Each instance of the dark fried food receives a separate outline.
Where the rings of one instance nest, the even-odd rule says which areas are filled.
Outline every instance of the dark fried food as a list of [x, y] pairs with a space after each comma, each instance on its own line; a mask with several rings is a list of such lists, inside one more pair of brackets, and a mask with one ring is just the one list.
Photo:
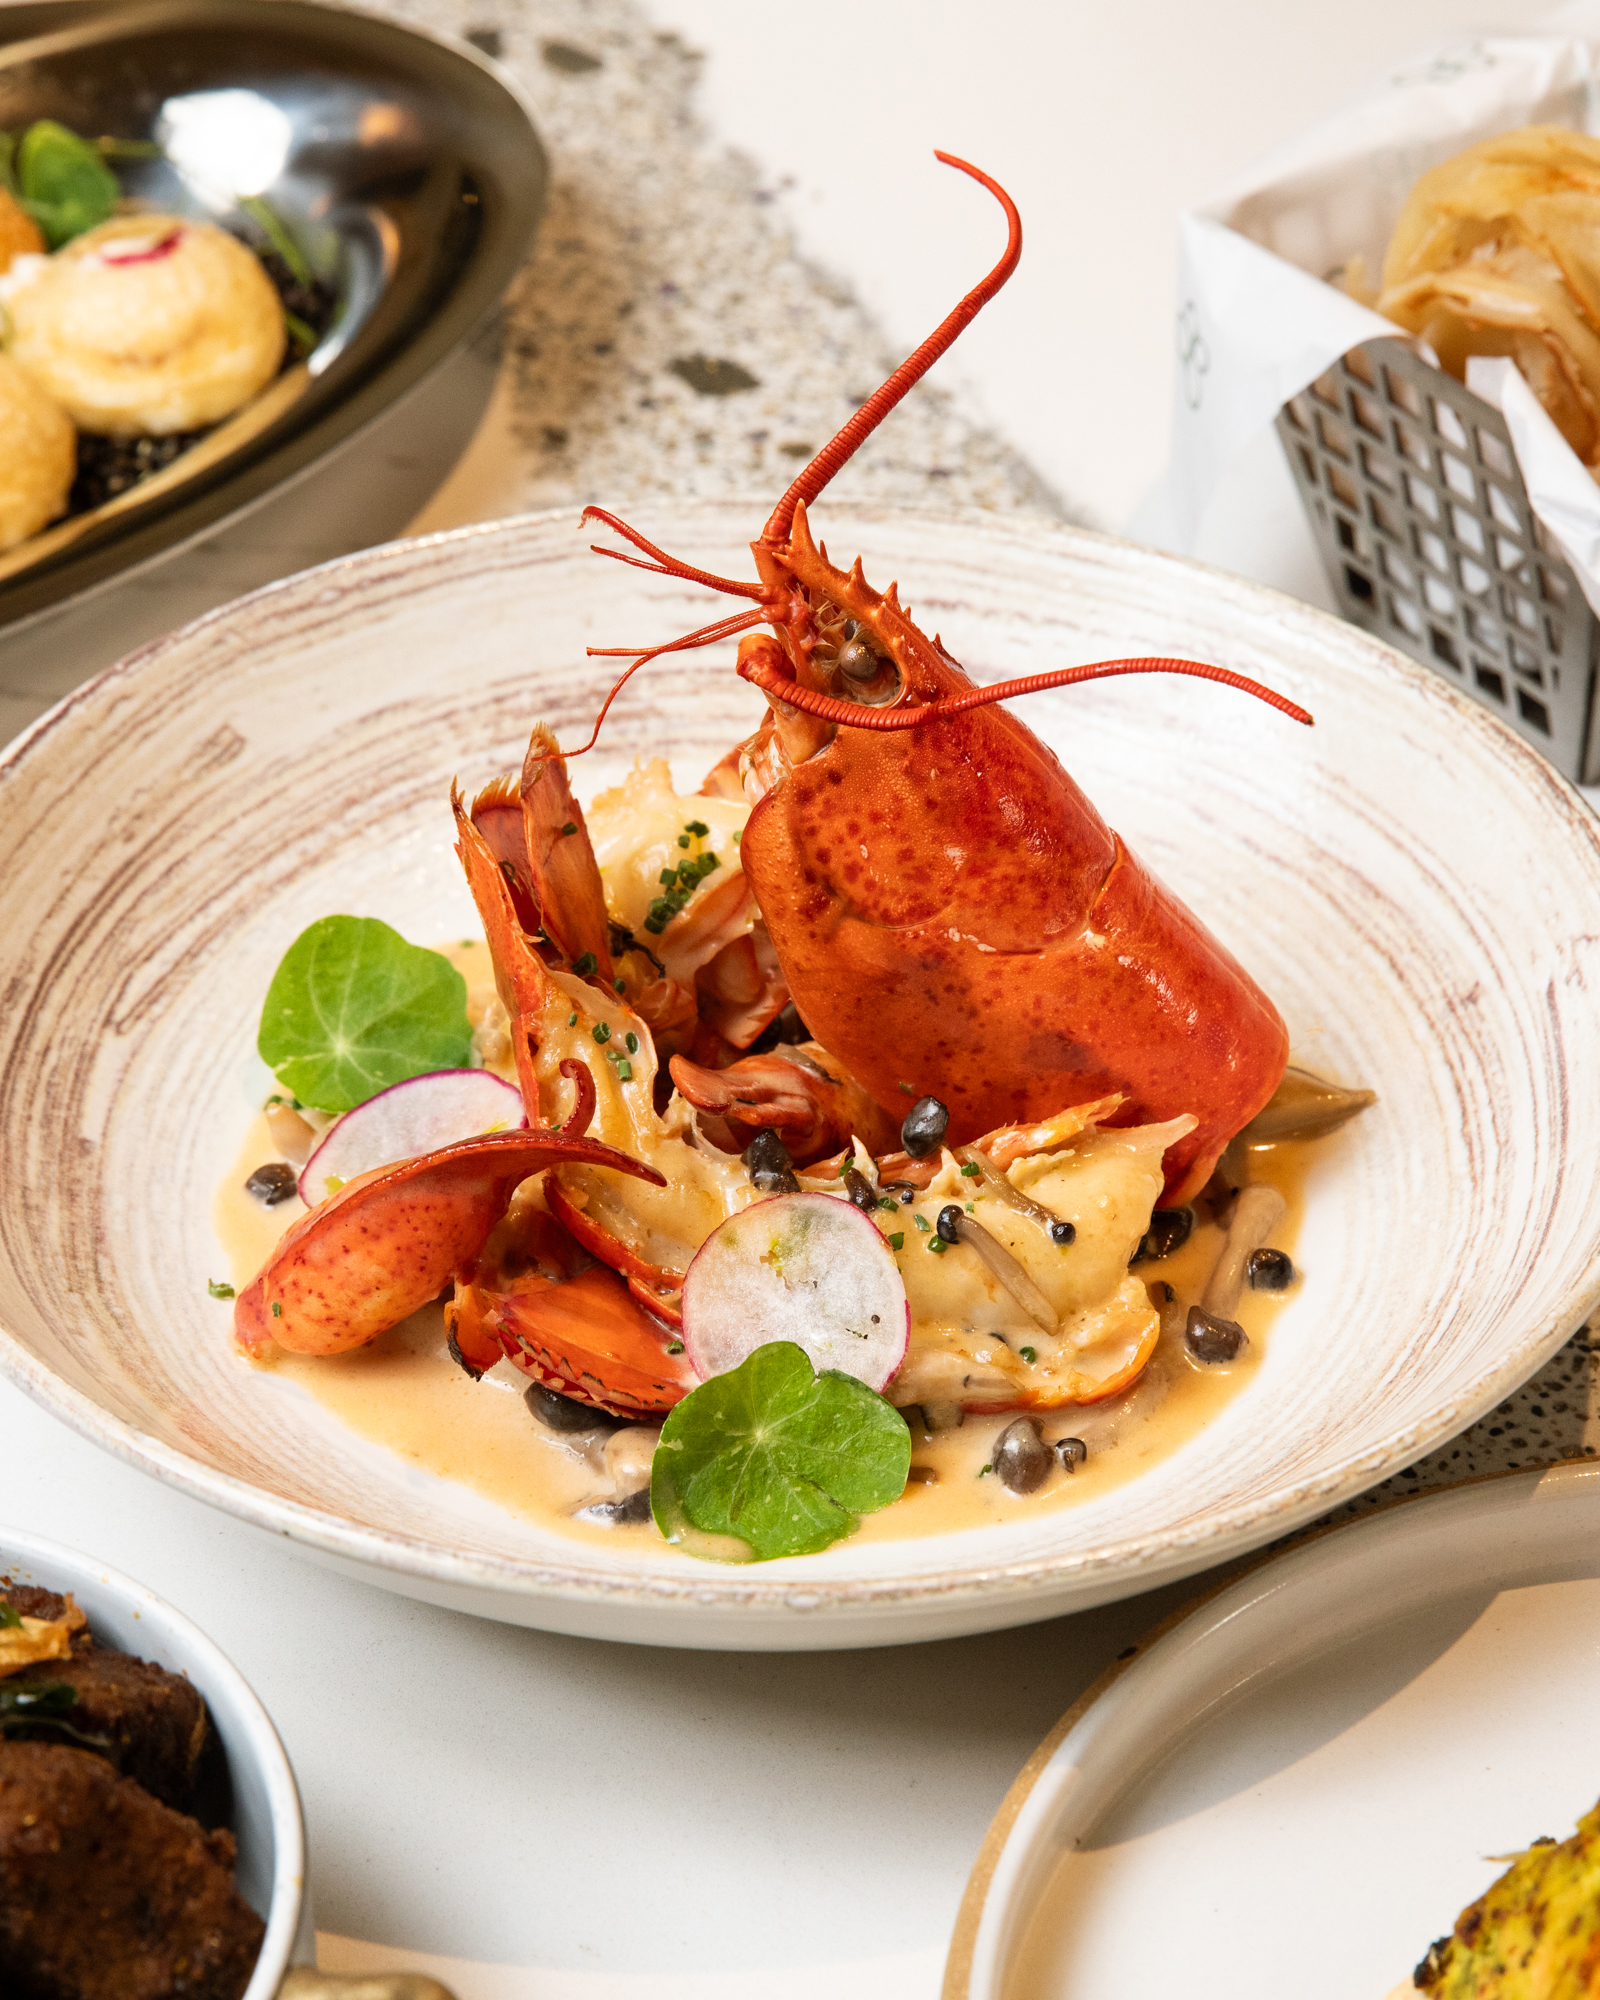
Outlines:
[[0, 1991], [19, 2000], [229, 2000], [242, 2000], [265, 1930], [233, 1885], [235, 1842], [225, 1830], [206, 1834], [196, 1822], [161, 1805], [91, 1752], [52, 1744], [0, 1742]]
[[1436, 1942], [1413, 1974], [1415, 1986], [1431, 2000], [1585, 2000], [1600, 1989], [1600, 1809], [1599, 1805], [1579, 1822], [1576, 1834], [1564, 1842], [1542, 1841], [1525, 1851], [1479, 1900], [1462, 1912], [1451, 1935]]
[[[208, 1728], [206, 1705], [188, 1681], [157, 1666], [95, 1644], [86, 1629], [73, 1635], [70, 1660], [42, 1662], [6, 1677], [5, 1685], [10, 1691], [70, 1686], [76, 1698], [64, 1721], [73, 1734], [66, 1739], [76, 1744], [89, 1737], [122, 1774], [135, 1780], [164, 1804], [182, 1810], [191, 1808]], [[64, 1616], [65, 1599], [31, 1586], [0, 1585], [0, 1596], [19, 1616], [55, 1620]], [[31, 1741], [48, 1738], [52, 1725], [45, 1719], [26, 1726]]]

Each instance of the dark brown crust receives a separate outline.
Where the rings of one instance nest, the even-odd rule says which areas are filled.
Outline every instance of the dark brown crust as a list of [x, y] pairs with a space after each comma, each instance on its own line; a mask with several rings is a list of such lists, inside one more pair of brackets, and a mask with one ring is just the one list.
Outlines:
[[94, 1754], [54, 1744], [0, 1742], [0, 1990], [15, 2000], [216, 2000], [241, 2000], [259, 1953], [265, 1927], [233, 1887], [235, 1842], [225, 1830], [206, 1834], [196, 1822], [164, 1807]]
[[[95, 1645], [86, 1629], [73, 1635], [71, 1660], [43, 1662], [6, 1677], [11, 1689], [64, 1684], [73, 1688], [78, 1698], [67, 1720], [78, 1735], [103, 1739], [102, 1753], [122, 1774], [136, 1781], [162, 1803], [180, 1810], [191, 1809], [209, 1724], [203, 1699], [187, 1680], [137, 1658]], [[7, 1585], [0, 1594], [22, 1616], [56, 1619], [63, 1614], [66, 1600], [30, 1586]], [[49, 1740], [43, 1725], [28, 1740]]]

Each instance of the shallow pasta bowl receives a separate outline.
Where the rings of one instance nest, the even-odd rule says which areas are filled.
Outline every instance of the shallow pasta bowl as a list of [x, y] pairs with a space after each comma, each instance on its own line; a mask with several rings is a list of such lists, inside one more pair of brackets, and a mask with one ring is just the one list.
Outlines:
[[[1410, 1461], [1499, 1401], [1567, 1336], [1600, 1297], [1600, 1226], [1586, 1165], [1600, 1150], [1600, 922], [1598, 825], [1573, 792], [1496, 720], [1366, 635], [1254, 586], [1125, 545], [1053, 526], [844, 506], [818, 510], [834, 553], [855, 553], [981, 676], [1018, 674], [1124, 652], [1198, 654], [1268, 681], [1316, 713], [1308, 731], [1243, 698], [1194, 682], [1119, 681], [1032, 698], [1025, 711], [1118, 829], [1243, 958], [1285, 1011], [1298, 1062], [1378, 1091], [1379, 1105], [1325, 1147], [1311, 1176], [1297, 1255], [1305, 1273], [1254, 1380], [1198, 1438], [1110, 1493], [960, 1533], [841, 1543], [824, 1555], [740, 1569], [568, 1540], [364, 1444], [238, 1358], [205, 1282], [221, 1265], [209, 1207], [260, 1099], [251, 1050], [262, 996], [286, 942], [330, 910], [382, 916], [423, 942], [471, 934], [472, 908], [452, 850], [447, 790], [518, 762], [534, 717], [581, 741], [610, 677], [583, 647], [672, 637], [710, 615], [691, 587], [595, 560], [575, 519], [547, 515], [374, 550], [263, 591], [133, 655], [41, 720], [0, 762], [0, 933], [7, 937], [7, 1003], [0, 1021], [0, 1366], [63, 1419], [132, 1462], [354, 1572], [432, 1601], [553, 1629], [657, 1643], [784, 1649], [897, 1642], [1025, 1622], [1150, 1587], [1268, 1540]], [[710, 652], [655, 662], [618, 702], [600, 749], [573, 768], [581, 796], [617, 780], [635, 754], [669, 752], [685, 787], [755, 723], [761, 700]], [[636, 525], [690, 561], [727, 572], [763, 511], [723, 502], [641, 514]]]

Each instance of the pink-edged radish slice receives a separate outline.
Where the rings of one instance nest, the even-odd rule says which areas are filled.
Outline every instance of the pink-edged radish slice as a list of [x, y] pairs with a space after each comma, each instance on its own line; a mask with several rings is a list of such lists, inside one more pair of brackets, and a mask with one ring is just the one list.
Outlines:
[[523, 1128], [528, 1124], [522, 1095], [517, 1087], [484, 1070], [457, 1069], [423, 1074], [388, 1088], [337, 1118], [311, 1154], [298, 1179], [298, 1193], [307, 1207], [315, 1207], [344, 1183], [369, 1170], [405, 1161], [489, 1132]]
[[786, 1340], [802, 1347], [818, 1370], [837, 1369], [881, 1392], [903, 1363], [910, 1332], [907, 1294], [889, 1245], [872, 1221], [848, 1201], [826, 1193], [804, 1192], [774, 1196], [726, 1220], [708, 1236], [688, 1267], [682, 1290], [682, 1328], [687, 1358], [702, 1380], [738, 1367], [757, 1347]]

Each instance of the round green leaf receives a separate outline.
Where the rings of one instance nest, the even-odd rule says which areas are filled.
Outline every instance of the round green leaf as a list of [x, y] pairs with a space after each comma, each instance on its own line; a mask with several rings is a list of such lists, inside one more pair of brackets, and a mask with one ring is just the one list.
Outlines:
[[854, 1378], [832, 1369], [817, 1374], [804, 1350], [790, 1341], [760, 1346], [741, 1366], [700, 1384], [667, 1417], [652, 1467], [651, 1505], [660, 1532], [696, 1552], [693, 1534], [735, 1537], [761, 1559], [817, 1552], [855, 1530], [860, 1515], [886, 1506], [904, 1491], [912, 1446], [906, 1422], [889, 1402]]
[[464, 979], [440, 953], [414, 946], [380, 920], [338, 915], [318, 920], [297, 938], [277, 968], [263, 1007], [257, 1047], [281, 1084], [305, 1105], [331, 1112], [347, 1110], [394, 1084], [427, 1072], [468, 1066], [472, 1045]]

